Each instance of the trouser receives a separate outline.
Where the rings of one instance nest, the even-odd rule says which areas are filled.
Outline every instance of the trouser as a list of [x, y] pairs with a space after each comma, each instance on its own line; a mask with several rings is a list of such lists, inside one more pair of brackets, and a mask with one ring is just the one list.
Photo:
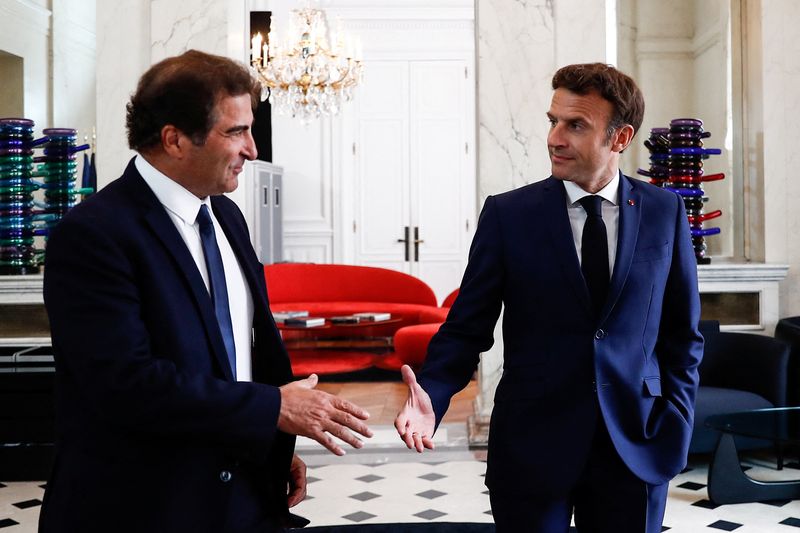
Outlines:
[[578, 533], [660, 533], [667, 499], [668, 483], [650, 485], [636, 477], [623, 462], [613, 445], [602, 418], [599, 417], [593, 444], [587, 463], [576, 484], [564, 495], [546, 495], [528, 496], [509, 495], [495, 491], [490, 491], [490, 500], [497, 533], [567, 533], [573, 512]]

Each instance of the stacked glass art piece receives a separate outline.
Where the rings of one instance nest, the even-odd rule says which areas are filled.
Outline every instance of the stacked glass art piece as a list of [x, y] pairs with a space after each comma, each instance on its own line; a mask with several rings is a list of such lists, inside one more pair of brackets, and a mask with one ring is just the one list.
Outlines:
[[650, 177], [650, 182], [678, 194], [683, 198], [690, 227], [695, 256], [698, 264], [710, 264], [710, 258], [706, 256], [707, 247], [705, 237], [720, 233], [720, 227], [704, 227], [704, 222], [721, 216], [722, 212], [718, 210], [706, 213], [703, 208], [708, 199], [703, 188], [703, 183], [724, 179], [724, 173], [704, 174], [704, 162], [709, 156], [721, 154], [721, 149], [703, 148], [703, 139], [710, 137], [711, 133], [703, 130], [703, 121], [695, 118], [680, 118], [670, 121], [670, 128], [651, 128], [649, 137], [644, 143], [650, 153], [650, 166], [649, 170], [639, 169], [638, 174]]
[[41, 186], [44, 190], [44, 198], [43, 213], [53, 215], [46, 220], [48, 227], [54, 225], [76, 202], [76, 195], [93, 193], [92, 189], [76, 189], [77, 169], [76, 153], [89, 148], [87, 144], [76, 146], [76, 130], [64, 128], [51, 128], [42, 130], [48, 141], [44, 145], [44, 152], [42, 156], [36, 157], [34, 161], [40, 163], [34, 175], [43, 178]]
[[[74, 203], [74, 195], [92, 192], [85, 189], [74, 190], [76, 175], [75, 152], [86, 149], [89, 145], [75, 146], [75, 130], [56, 129], [44, 130], [45, 137], [34, 139], [34, 121], [21, 118], [1, 118], [0, 123], [0, 275], [38, 274], [44, 251], [35, 247], [34, 240], [36, 236], [46, 236], [50, 227], [58, 221]], [[39, 201], [33, 196], [38, 189], [44, 189], [44, 201]], [[34, 148], [44, 146], [44, 156], [34, 157]], [[43, 182], [34, 181], [33, 177], [43, 177]], [[40, 164], [34, 168], [34, 162]]]

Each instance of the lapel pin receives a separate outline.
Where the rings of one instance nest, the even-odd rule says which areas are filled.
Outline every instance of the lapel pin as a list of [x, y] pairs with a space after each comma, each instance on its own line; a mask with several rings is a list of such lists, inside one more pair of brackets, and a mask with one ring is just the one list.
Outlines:
[[627, 202], [630, 206], [634, 206], [635, 205], [635, 201], [633, 199], [629, 199]]

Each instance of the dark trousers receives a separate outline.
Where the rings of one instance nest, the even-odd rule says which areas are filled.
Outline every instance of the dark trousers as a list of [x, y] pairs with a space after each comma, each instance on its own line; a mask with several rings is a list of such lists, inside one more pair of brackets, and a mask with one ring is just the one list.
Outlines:
[[521, 496], [490, 492], [490, 500], [497, 533], [567, 533], [573, 512], [578, 533], [660, 533], [667, 499], [668, 484], [650, 485], [636, 477], [623, 462], [613, 445], [600, 416], [590, 456], [585, 468], [575, 486], [565, 495]]

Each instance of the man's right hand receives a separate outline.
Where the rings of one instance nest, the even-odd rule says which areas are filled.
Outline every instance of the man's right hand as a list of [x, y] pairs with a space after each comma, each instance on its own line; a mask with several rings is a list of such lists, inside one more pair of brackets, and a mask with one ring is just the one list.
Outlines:
[[289, 383], [280, 387], [281, 405], [278, 421], [278, 429], [286, 433], [308, 437], [318, 442], [333, 453], [340, 456], [345, 454], [344, 450], [336, 444], [331, 435], [336, 437], [356, 448], [362, 448], [363, 442], [350, 431], [352, 430], [366, 437], [372, 437], [372, 432], [363, 421], [369, 419], [369, 413], [352, 403], [324, 391], [314, 390], [319, 380], [314, 373], [307, 378]]
[[404, 406], [397, 416], [394, 425], [403, 441], [409, 449], [415, 448], [421, 454], [425, 448], [434, 449], [432, 438], [435, 427], [435, 416], [430, 398], [423, 388], [417, 382], [413, 370], [407, 365], [403, 365], [401, 372], [403, 380], [409, 389], [408, 397]]

